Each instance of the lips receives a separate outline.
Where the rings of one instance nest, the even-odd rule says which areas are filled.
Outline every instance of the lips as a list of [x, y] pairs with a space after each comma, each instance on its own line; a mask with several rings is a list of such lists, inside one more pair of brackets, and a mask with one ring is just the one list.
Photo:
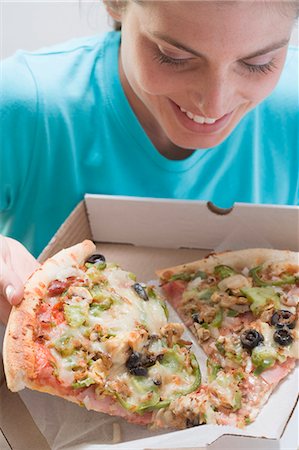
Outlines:
[[180, 124], [185, 128], [191, 131], [201, 134], [211, 134], [220, 132], [228, 123], [233, 113], [233, 111], [218, 118], [211, 118], [198, 115], [192, 113], [188, 111], [181, 107], [171, 100], [170, 101], [171, 105]]

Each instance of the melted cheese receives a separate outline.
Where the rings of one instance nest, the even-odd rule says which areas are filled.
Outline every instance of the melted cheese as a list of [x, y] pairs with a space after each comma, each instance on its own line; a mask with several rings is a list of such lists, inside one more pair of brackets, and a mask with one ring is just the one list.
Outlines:
[[[63, 385], [68, 386], [80, 380], [92, 381], [93, 369], [97, 363], [101, 363], [105, 372], [103, 376], [106, 391], [110, 392], [119, 389], [124, 402], [137, 407], [141, 403], [146, 407], [148, 401], [150, 407], [161, 398], [166, 399], [188, 389], [194, 382], [194, 373], [188, 374], [184, 368], [185, 353], [180, 356], [183, 360], [182, 367], [174, 371], [171, 366], [165, 367], [157, 362], [148, 370], [148, 376], [142, 377], [133, 377], [126, 366], [129, 355], [133, 352], [143, 353], [146, 346], [151, 353], [159, 355], [165, 351], [165, 346], [159, 337], [162, 328], [167, 324], [167, 320], [161, 299], [149, 297], [147, 301], [142, 299], [133, 288], [134, 281], [130, 274], [117, 267], [108, 267], [96, 274], [93, 267], [92, 277], [88, 278], [85, 272], [71, 268], [58, 274], [61, 279], [76, 275], [83, 280], [84, 286], [70, 287], [63, 299], [65, 303], [64, 309], [66, 322], [61, 323], [51, 329], [49, 333], [49, 341], [44, 341], [49, 348], [56, 362], [55, 374]], [[90, 299], [89, 292], [92, 296], [94, 285], [96, 290], [94, 299]], [[154, 378], [161, 380], [161, 385], [154, 385]], [[55, 298], [50, 298], [49, 302], [51, 306], [55, 305]], [[150, 335], [157, 335], [156, 339], [149, 341]], [[105, 357], [110, 362], [105, 369]], [[56, 299], [59, 303], [60, 298]]]

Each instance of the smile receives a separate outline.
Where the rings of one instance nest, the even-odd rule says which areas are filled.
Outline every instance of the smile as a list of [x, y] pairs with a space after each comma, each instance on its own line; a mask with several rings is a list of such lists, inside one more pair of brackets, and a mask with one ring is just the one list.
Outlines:
[[180, 106], [180, 110], [187, 115], [188, 118], [192, 120], [196, 123], [203, 124], [213, 124], [218, 120], [215, 118], [204, 117], [202, 116], [196, 115], [192, 113], [181, 107]]
[[171, 106], [178, 121], [184, 129], [186, 129], [194, 133], [204, 135], [211, 135], [220, 133], [226, 127], [227, 127], [234, 113], [234, 110], [218, 118], [206, 117], [192, 113], [169, 99]]

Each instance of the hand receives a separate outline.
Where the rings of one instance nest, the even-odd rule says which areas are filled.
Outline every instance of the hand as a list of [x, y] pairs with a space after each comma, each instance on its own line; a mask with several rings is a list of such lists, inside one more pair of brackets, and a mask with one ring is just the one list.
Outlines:
[[38, 261], [30, 254], [22, 244], [15, 240], [10, 238], [4, 237], [0, 235], [0, 320], [5, 323], [7, 322], [11, 308], [11, 305], [16, 305], [21, 302], [23, 295], [23, 288], [24, 284], [27, 279], [39, 265]]

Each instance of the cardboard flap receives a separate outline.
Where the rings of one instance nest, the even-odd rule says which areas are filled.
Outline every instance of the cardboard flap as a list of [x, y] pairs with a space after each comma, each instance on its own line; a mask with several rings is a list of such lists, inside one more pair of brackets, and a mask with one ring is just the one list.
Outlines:
[[220, 250], [219, 246], [226, 245], [226, 249], [235, 249], [247, 247], [257, 247], [299, 250], [299, 207], [289, 206], [257, 205], [238, 203], [225, 215], [226, 210], [218, 210], [221, 214], [213, 212], [206, 202], [189, 200], [150, 199], [144, 198], [87, 194], [85, 198], [93, 239], [100, 242], [127, 243], [135, 245], [145, 245], [154, 247], [215, 249]]
[[1, 430], [1, 427], [0, 429], [0, 449], [3, 450], [11, 450], [11, 448], [7, 442], [7, 441], [4, 435]]
[[[9, 444], [9, 448], [16, 450], [51, 450], [46, 440], [38, 429], [24, 404], [18, 394], [9, 392], [4, 382], [0, 388], [0, 396], [1, 400], [0, 405], [0, 422], [1, 426], [0, 431], [0, 445], [1, 443], [1, 431], [3, 435], [3, 439]], [[6, 448], [4, 447], [0, 447], [1, 450]]]
[[72, 212], [65, 222], [63, 223], [49, 243], [45, 248], [38, 258], [41, 263], [50, 257], [55, 254], [63, 248], [66, 248], [71, 246], [86, 239], [91, 239], [91, 233], [89, 224], [87, 218], [85, 207], [85, 202], [81, 201]]

